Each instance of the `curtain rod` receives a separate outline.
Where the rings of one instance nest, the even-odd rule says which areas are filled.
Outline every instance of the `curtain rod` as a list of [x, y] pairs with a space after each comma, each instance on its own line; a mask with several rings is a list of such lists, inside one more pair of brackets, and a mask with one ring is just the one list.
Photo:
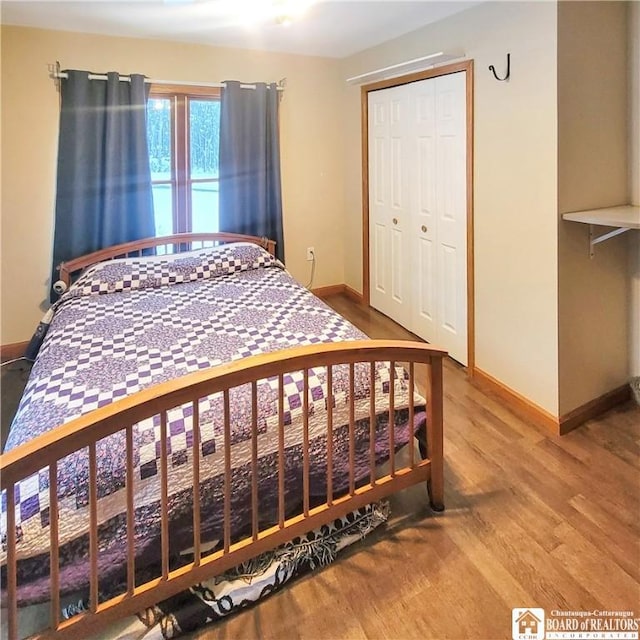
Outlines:
[[[145, 77], [145, 83], [163, 85], [199, 86], [202, 87], [223, 88], [227, 85], [223, 82], [200, 82], [150, 79]], [[68, 78], [68, 74], [53, 69], [50, 76], [54, 79], [64, 79]], [[106, 80], [108, 75], [102, 74], [90, 74], [87, 76], [91, 80]], [[277, 84], [277, 91], [284, 91], [286, 83], [286, 78], [282, 78]], [[246, 89], [256, 89], [256, 84], [241, 84], [240, 87]], [[120, 81], [130, 82], [131, 78], [127, 75], [122, 75], [118, 77]]]
[[442, 51], [388, 66], [345, 79], [348, 84], [362, 84], [378, 80], [396, 77], [414, 71], [420, 71], [451, 60], [464, 57], [464, 53], [458, 51], [450, 52], [444, 52]]

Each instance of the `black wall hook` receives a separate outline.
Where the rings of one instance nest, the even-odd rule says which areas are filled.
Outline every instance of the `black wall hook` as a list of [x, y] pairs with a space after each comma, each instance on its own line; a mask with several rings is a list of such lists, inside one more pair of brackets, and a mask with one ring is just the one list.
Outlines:
[[504, 81], [508, 79], [510, 75], [510, 53], [507, 53], [507, 69], [505, 77], [503, 78], [498, 77], [494, 66], [492, 65], [489, 66], [489, 69], [493, 74], [496, 80], [500, 81]]

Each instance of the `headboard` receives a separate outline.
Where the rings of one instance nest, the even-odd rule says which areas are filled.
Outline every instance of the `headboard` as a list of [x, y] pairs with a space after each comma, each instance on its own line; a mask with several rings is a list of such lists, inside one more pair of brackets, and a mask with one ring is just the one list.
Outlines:
[[71, 283], [73, 274], [99, 262], [111, 259], [141, 256], [145, 250], [153, 248], [164, 248], [167, 253], [179, 253], [209, 246], [214, 246], [234, 242], [249, 242], [257, 244], [267, 250], [271, 255], [275, 255], [275, 241], [262, 237], [230, 233], [219, 232], [215, 233], [181, 233], [168, 236], [153, 237], [112, 246], [61, 263], [58, 267], [60, 280], [68, 287]]

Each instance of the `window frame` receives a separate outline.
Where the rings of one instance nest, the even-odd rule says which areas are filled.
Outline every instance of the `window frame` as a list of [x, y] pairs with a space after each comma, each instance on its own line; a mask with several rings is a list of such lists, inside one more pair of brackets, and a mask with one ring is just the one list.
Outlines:
[[221, 87], [162, 84], [151, 84], [148, 101], [155, 99], [170, 99], [171, 150], [171, 178], [163, 180], [152, 180], [152, 186], [159, 184], [170, 184], [172, 191], [172, 215], [173, 233], [192, 232], [193, 223], [192, 200], [191, 193], [193, 184], [202, 183], [219, 183], [219, 178], [191, 178], [190, 155], [190, 112], [189, 105], [191, 100], [203, 100], [220, 101], [222, 93]]

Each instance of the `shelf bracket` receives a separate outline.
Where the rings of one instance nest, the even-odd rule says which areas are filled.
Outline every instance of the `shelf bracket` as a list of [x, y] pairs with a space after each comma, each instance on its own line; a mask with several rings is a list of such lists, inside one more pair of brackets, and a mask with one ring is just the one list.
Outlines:
[[631, 229], [627, 227], [620, 227], [599, 236], [595, 236], [594, 231], [594, 227], [597, 225], [589, 224], [589, 243], [590, 255], [591, 260], [594, 256], [594, 246], [599, 243], [607, 240], [623, 233]]

